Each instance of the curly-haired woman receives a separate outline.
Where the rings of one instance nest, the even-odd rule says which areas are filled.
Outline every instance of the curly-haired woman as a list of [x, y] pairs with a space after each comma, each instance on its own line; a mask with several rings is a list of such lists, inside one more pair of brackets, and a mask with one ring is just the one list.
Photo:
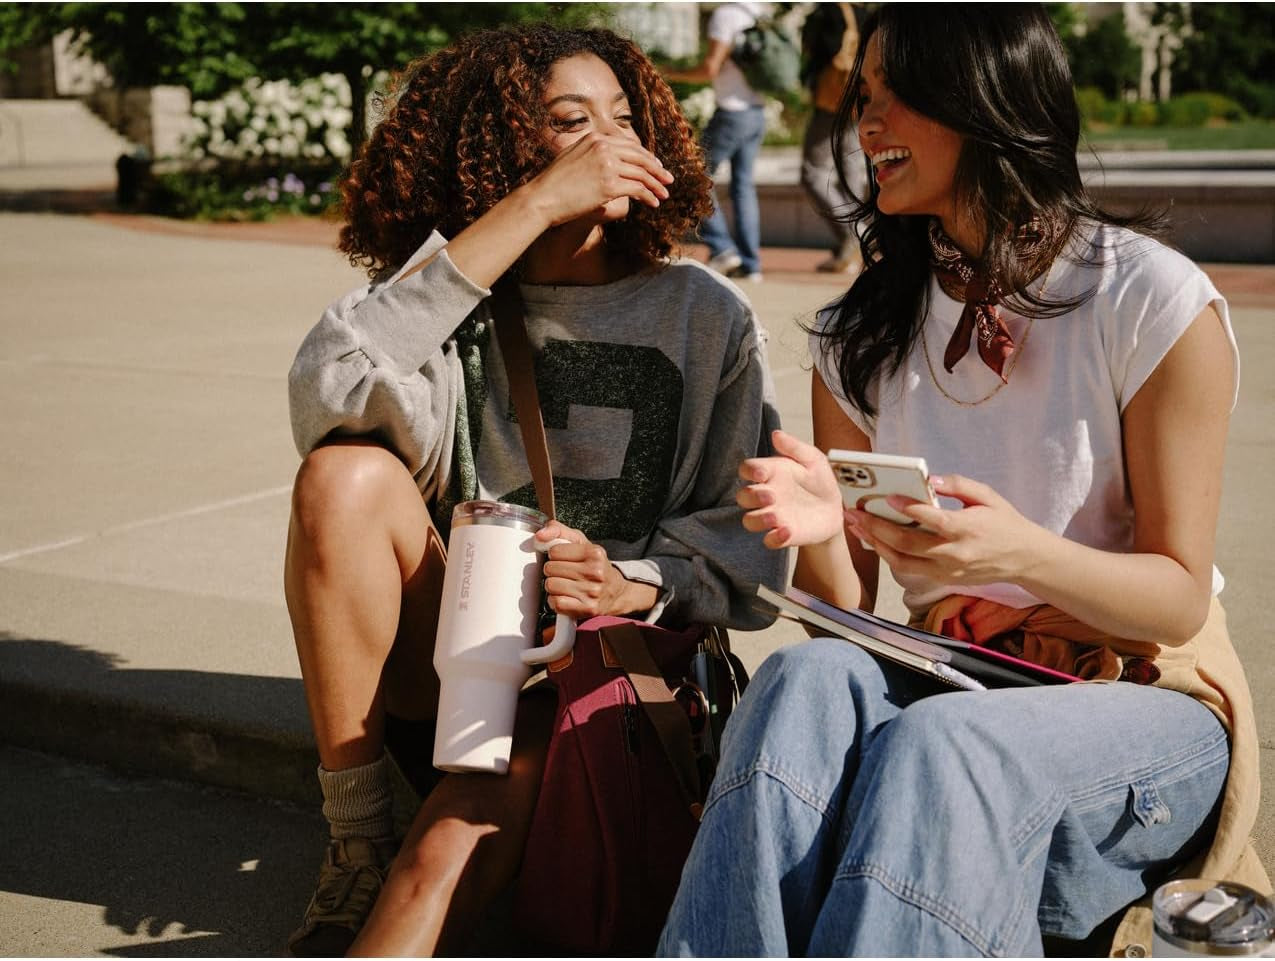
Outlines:
[[301, 346], [290, 376], [293, 434], [304, 459], [295, 484], [286, 567], [287, 597], [321, 763], [319, 775], [332, 836], [315, 897], [289, 947], [296, 953], [342, 953], [377, 902], [354, 951], [423, 954], [459, 946], [488, 901], [511, 880], [519, 863], [541, 776], [552, 714], [548, 699], [522, 699], [508, 776], [448, 775], [429, 793], [394, 865], [386, 745], [429, 741], [438, 693], [431, 660], [443, 566], [440, 542], [454, 504], [477, 497], [531, 503], [534, 495], [493, 332], [490, 290], [502, 277], [519, 282], [546, 417], [559, 517], [536, 536], [570, 541], [552, 548], [544, 570], [550, 607], [576, 617], [610, 614], [758, 628], [765, 622], [748, 604], [757, 582], [781, 583], [786, 564], [742, 529], [734, 495], [737, 462], [760, 451], [775, 420], [760, 328], [738, 291], [697, 263], [668, 259], [677, 241], [710, 210], [710, 181], [671, 91], [636, 46], [606, 31], [537, 27], [477, 34], [410, 66], [399, 81], [390, 110], [345, 178], [341, 248], [373, 281], [332, 304]]

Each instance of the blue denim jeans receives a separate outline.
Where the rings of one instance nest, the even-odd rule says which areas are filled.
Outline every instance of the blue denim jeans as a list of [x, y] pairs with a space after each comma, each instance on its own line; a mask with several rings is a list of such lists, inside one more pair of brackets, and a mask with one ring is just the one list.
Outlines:
[[1025, 688], [973, 693], [942, 689], [916, 672], [881, 663], [848, 642], [822, 638], [782, 649], [764, 662], [727, 725], [721, 764], [660, 945], [661, 956], [1039, 956], [1043, 933], [1077, 940], [1157, 884], [1168, 868], [1190, 857], [1210, 840], [1229, 763], [1228, 739], [1219, 721], [1200, 704], [1179, 693], [1122, 683]]
[[713, 256], [734, 250], [739, 254], [744, 269], [751, 273], [760, 272], [760, 212], [754, 177], [755, 162], [760, 152], [765, 130], [764, 111], [760, 106], [737, 111], [715, 110], [702, 136], [710, 172], [714, 174], [723, 163], [729, 162], [731, 174], [729, 191], [734, 214], [734, 233], [729, 229], [727, 221], [714, 192], [714, 211], [701, 227], [701, 235]]

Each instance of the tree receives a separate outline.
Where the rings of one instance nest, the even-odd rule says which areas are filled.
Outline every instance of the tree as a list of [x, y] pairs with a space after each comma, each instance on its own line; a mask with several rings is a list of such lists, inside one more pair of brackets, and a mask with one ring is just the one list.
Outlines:
[[1141, 52], [1128, 36], [1122, 13], [1115, 13], [1089, 25], [1087, 31], [1063, 37], [1072, 68], [1074, 81], [1077, 87], [1097, 87], [1110, 99], [1120, 99], [1128, 89], [1137, 89], [1141, 67]]
[[1172, 64], [1173, 87], [1180, 92], [1211, 91], [1223, 93], [1237, 100], [1251, 113], [1267, 117], [1275, 117], [1275, 85], [1269, 81], [1275, 76], [1275, 36], [1271, 29], [1275, 11], [1275, 3], [1232, 3], [1200, 4], [1191, 4], [1188, 12], [1191, 28]]
[[294, 3], [263, 3], [247, 7], [261, 42], [257, 60], [270, 71], [271, 78], [299, 80], [325, 72], [343, 73], [351, 89], [354, 116], [348, 136], [354, 149], [362, 142], [366, 128], [365, 109], [369, 78], [373, 70], [399, 68], [421, 55], [441, 48], [462, 34], [473, 30], [548, 18], [565, 25], [578, 25], [601, 19], [601, 4], [523, 3], [378, 3], [364, 4]]
[[80, 50], [106, 66], [118, 88], [172, 84], [187, 86], [196, 99], [218, 96], [252, 76], [273, 80], [300, 80], [328, 72], [342, 73], [350, 85], [354, 115], [347, 133], [352, 147], [362, 143], [366, 129], [365, 106], [369, 78], [375, 70], [400, 68], [418, 56], [440, 48], [466, 31], [538, 19], [576, 25], [606, 19], [605, 3], [285, 3], [85, 3], [37, 4], [0, 3], [0, 68], [14, 67], [8, 52], [18, 47], [45, 41], [64, 29], [70, 29]]

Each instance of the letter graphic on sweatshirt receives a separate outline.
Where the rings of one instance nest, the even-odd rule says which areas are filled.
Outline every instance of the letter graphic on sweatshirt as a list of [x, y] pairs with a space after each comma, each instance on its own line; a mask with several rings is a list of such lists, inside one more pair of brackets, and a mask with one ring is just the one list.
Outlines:
[[[653, 529], [660, 516], [676, 458], [684, 381], [678, 367], [655, 347], [548, 339], [536, 362], [536, 378], [546, 435], [553, 465], [558, 516], [566, 524], [588, 532], [593, 540], [637, 541]], [[536, 503], [533, 485], [529, 483], [500, 499], [531, 506]], [[511, 404], [505, 416], [516, 429], [517, 418]]]

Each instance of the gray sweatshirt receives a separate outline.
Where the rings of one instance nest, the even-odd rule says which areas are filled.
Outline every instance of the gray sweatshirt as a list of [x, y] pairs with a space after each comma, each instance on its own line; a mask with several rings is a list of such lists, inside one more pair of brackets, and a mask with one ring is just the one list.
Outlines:
[[[521, 286], [551, 461], [558, 518], [603, 546], [625, 578], [657, 586], [661, 596], [648, 616], [676, 623], [694, 621], [744, 628], [762, 627], [771, 619], [752, 605], [758, 582], [780, 589], [786, 577], [787, 552], [767, 550], [758, 535], [744, 531], [734, 498], [739, 461], [769, 451], [769, 433], [779, 425], [761, 329], [738, 290], [698, 263], [678, 260], [602, 286]], [[490, 291], [471, 282], [450, 262], [443, 237], [435, 232], [395, 275], [353, 291], [332, 304], [302, 343], [289, 376], [293, 435], [303, 457], [330, 435], [372, 435], [398, 453], [411, 470], [441, 532], [447, 535], [452, 507], [466, 499], [492, 499], [537, 506], [487, 299]], [[431, 255], [435, 259], [399, 284], [394, 280]]]

